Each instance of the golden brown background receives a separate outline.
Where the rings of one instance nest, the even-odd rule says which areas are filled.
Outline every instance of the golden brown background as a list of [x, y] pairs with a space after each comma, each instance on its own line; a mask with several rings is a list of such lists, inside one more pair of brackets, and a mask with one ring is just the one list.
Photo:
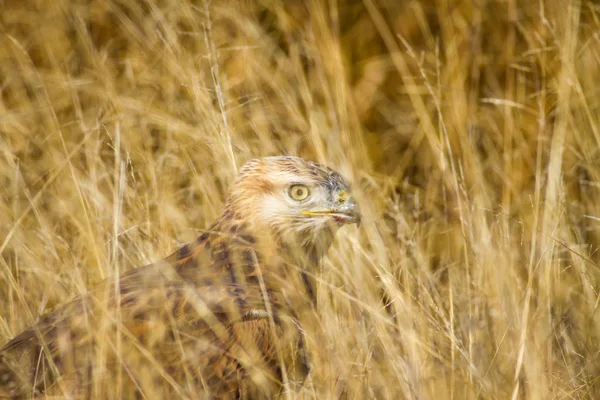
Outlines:
[[584, 0], [271, 1], [114, 0], [66, 1], [3, 0], [0, 9], [0, 345], [37, 320], [39, 316], [102, 279], [166, 255], [207, 228], [218, 213], [237, 168], [251, 157], [281, 154], [298, 155], [331, 165], [352, 180], [364, 214], [363, 227], [343, 229], [325, 262], [319, 293], [321, 327], [326, 341], [313, 345], [313, 369], [303, 398], [471, 399], [518, 398], [600, 398], [599, 239], [600, 219], [600, 4]]

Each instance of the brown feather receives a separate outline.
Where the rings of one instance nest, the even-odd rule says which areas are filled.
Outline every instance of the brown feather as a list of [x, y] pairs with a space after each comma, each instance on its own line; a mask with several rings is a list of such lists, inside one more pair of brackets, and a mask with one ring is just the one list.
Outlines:
[[[276, 196], [281, 175], [290, 174], [318, 185], [347, 185], [337, 173], [318, 164], [291, 157], [278, 157], [251, 161], [243, 167], [222, 215], [205, 234], [160, 262], [135, 269], [123, 274], [118, 281], [107, 280], [44, 317], [35, 325], [15, 337], [0, 350], [0, 397], [11, 398], [56, 394], [98, 398], [139, 396], [146, 397], [226, 397], [271, 398], [283, 388], [283, 374], [291, 381], [302, 382], [308, 371], [307, 352], [298, 318], [302, 311], [314, 307], [314, 290], [306, 272], [315, 272], [317, 263], [333, 239], [332, 221], [325, 221], [307, 239], [305, 231], [294, 231], [291, 219], [290, 226], [277, 225], [258, 209], [266, 196]], [[281, 215], [272, 215], [279, 224]]]

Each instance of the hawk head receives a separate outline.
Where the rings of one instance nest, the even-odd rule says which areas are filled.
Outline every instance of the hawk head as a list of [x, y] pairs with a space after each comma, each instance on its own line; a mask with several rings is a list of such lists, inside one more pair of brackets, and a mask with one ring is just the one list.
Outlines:
[[311, 259], [315, 257], [320, 258], [331, 244], [335, 233], [339, 227], [345, 224], [360, 223], [361, 218], [359, 208], [351, 192], [349, 184], [340, 174], [328, 167], [314, 162], [295, 157], [285, 156], [279, 156], [250, 160], [241, 169], [238, 177], [232, 187], [226, 210], [237, 219], [252, 225], [253, 231], [269, 236], [290, 247], [299, 247], [316, 253], [311, 255]]

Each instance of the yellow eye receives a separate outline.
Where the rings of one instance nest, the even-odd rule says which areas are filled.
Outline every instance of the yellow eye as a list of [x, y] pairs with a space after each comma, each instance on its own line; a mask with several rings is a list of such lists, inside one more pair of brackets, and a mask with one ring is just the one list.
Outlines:
[[300, 184], [296, 184], [291, 186], [288, 190], [288, 194], [293, 200], [300, 201], [304, 200], [310, 195], [308, 187], [305, 186]]

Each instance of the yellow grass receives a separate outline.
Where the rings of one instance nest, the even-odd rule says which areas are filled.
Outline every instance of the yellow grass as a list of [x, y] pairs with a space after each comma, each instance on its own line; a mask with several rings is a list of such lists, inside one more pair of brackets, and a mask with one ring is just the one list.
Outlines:
[[33, 1], [7, 0], [0, 5], [0, 345], [47, 312], [105, 278], [165, 256], [206, 229], [218, 214], [237, 168], [251, 157], [281, 154], [304, 156], [339, 169], [352, 181], [364, 215], [363, 226], [342, 229], [324, 264], [320, 279], [318, 327], [321, 343], [311, 343], [313, 370], [301, 395], [306, 398], [399, 399], [600, 398], [600, 277], [598, 248], [600, 241], [600, 6], [592, 0], [423, 0], [235, 1], [149, 0]]

